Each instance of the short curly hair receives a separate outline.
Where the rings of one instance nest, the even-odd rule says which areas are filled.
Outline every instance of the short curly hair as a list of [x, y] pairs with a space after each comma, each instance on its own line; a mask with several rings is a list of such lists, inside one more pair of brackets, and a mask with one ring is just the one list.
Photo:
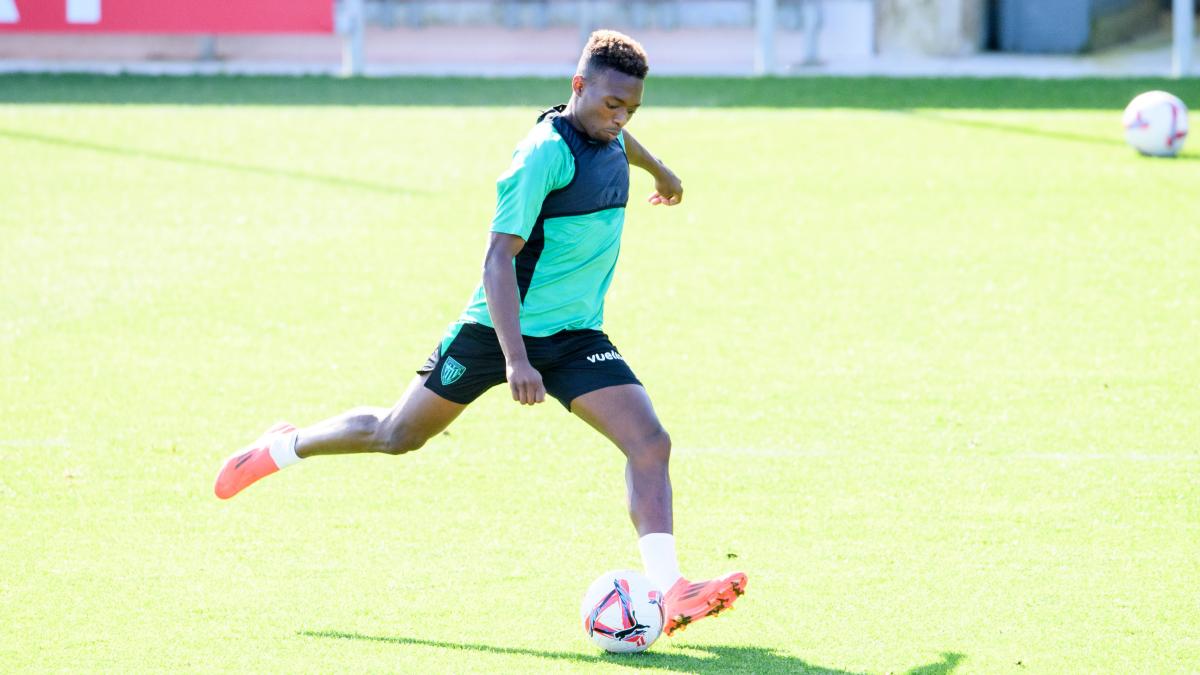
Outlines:
[[597, 30], [591, 34], [587, 43], [583, 50], [577, 69], [577, 74], [585, 74], [592, 71], [597, 67], [615, 70], [643, 80], [648, 72], [647, 56], [642, 46], [631, 37], [613, 30]]

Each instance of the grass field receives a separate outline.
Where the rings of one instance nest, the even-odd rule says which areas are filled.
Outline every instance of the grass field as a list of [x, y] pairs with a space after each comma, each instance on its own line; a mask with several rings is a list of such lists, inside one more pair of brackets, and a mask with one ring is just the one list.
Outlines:
[[578, 598], [597, 573], [640, 564], [625, 510], [620, 453], [555, 403], [523, 409], [494, 389], [420, 453], [310, 460], [223, 503], [211, 496], [219, 461], [280, 417], [305, 425], [359, 404], [390, 405], [477, 283], [497, 176], [540, 105], [561, 101], [566, 85], [558, 81], [175, 79], [6, 76], [0, 88], [0, 670], [543, 672], [1085, 673], [1196, 672], [1200, 664], [1200, 142], [1177, 161], [1143, 160], [1122, 144], [1119, 111], [1136, 92], [1166, 87], [1200, 108], [1200, 81], [648, 80], [646, 105], [629, 128], [684, 178], [686, 202], [673, 210], [644, 205], [651, 181], [635, 174], [621, 261], [608, 301], [606, 329], [645, 383], [673, 437], [677, 532], [684, 573], [701, 577], [740, 567], [751, 580], [738, 612], [705, 622], [635, 658], [601, 657], [578, 629]]

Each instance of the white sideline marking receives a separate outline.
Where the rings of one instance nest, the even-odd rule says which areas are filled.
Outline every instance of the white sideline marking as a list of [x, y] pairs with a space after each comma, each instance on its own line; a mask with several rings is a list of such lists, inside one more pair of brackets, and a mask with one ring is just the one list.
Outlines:
[[738, 455], [743, 456], [774, 457], [825, 457], [837, 454], [824, 450], [806, 450], [802, 449], [790, 450], [775, 448], [754, 448], [686, 447], [672, 449], [672, 453], [693, 454]]
[[40, 439], [32, 438], [0, 438], [0, 447], [67, 447], [71, 444], [65, 439], [61, 438]]
[[1141, 462], [1189, 462], [1200, 461], [1200, 454], [1179, 453], [1171, 454], [1119, 453], [1092, 453], [1082, 454], [1060, 453], [1044, 453], [1031, 452], [1008, 455], [1013, 458], [1058, 461], [1111, 460], [1123, 460]]
[[[976, 459], [1058, 461], [1065, 462], [1076, 461], [1184, 462], [1200, 462], [1200, 453], [1081, 453], [1077, 454], [1056, 452], [1026, 452], [1007, 454], [992, 454], [944, 452], [924, 456], [949, 459]], [[808, 457], [828, 457], [846, 455], [850, 453], [813, 449], [800, 449], [790, 450], [778, 448], [723, 447], [683, 447], [673, 449], [674, 453], [687, 454], [726, 455], [791, 458]]]

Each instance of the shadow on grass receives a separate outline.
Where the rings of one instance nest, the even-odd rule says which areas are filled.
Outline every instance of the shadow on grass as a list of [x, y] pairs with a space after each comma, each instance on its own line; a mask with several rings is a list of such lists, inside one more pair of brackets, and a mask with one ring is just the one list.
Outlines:
[[948, 116], [929, 111], [909, 110], [904, 113], [923, 119], [945, 124], [967, 128], [1012, 133], [1048, 139], [1088, 143], [1109, 146], [1127, 146], [1117, 131], [1110, 136], [1097, 136], [1025, 126], [1018, 124], [989, 121]]
[[[726, 672], [793, 673], [817, 675], [858, 675], [845, 671], [812, 665], [799, 658], [779, 653], [769, 648], [696, 645], [684, 647], [689, 651], [706, 653], [710, 656], [650, 651], [635, 655], [590, 654], [503, 647], [483, 644], [445, 642], [397, 636], [377, 636], [337, 631], [299, 631], [299, 635], [307, 637], [355, 640], [457, 650], [465, 650], [504, 655], [528, 656], [593, 665], [606, 664], [643, 669], [658, 669], [694, 672]], [[906, 675], [949, 675], [965, 657], [956, 653], [943, 653], [940, 661], [910, 669]]]
[[0, 129], [0, 138], [100, 153], [125, 158], [146, 159], [221, 170], [303, 181], [327, 186], [365, 190], [377, 193], [395, 195], [412, 194], [419, 191], [387, 184], [340, 176], [314, 173], [213, 159], [166, 152], [132, 148], [30, 132]]
[[[1084, 143], [1129, 149], [1123, 138], [1118, 126], [1114, 123], [1114, 134], [1102, 136], [1091, 135], [1059, 130], [1040, 128], [1011, 123], [956, 117], [927, 110], [905, 110], [904, 114], [940, 123], [974, 129], [1012, 133], [1039, 138]], [[1200, 161], [1200, 156], [1192, 155], [1181, 155], [1169, 160], [1183, 162]]]
[[[519, 106], [537, 110], [566, 100], [570, 92], [568, 78], [439, 78], [421, 77], [340, 79], [331, 77], [202, 76], [175, 77], [50, 74], [0, 74], [0, 103], [221, 105], [394, 106]], [[1152, 89], [1168, 89], [1188, 102], [1200, 99], [1200, 79], [1168, 80], [1156, 78], [1047, 80], [1014, 78], [896, 78], [865, 77], [755, 78], [690, 78], [650, 76], [644, 98], [647, 109], [659, 107], [850, 108], [880, 110], [947, 108], [1003, 109], [1109, 109], [1119, 111], [1137, 94]]]

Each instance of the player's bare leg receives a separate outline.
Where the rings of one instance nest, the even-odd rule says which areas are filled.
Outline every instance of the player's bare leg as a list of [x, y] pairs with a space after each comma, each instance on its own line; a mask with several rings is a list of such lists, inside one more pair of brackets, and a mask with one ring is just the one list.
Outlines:
[[736, 572], [711, 580], [690, 582], [679, 574], [674, 550], [671, 488], [669, 476], [670, 438], [659, 421], [646, 391], [640, 385], [618, 385], [588, 393], [572, 401], [571, 410], [616, 444], [627, 457], [626, 474], [630, 515], [640, 538], [639, 542], [648, 576], [665, 590], [668, 622], [664, 629], [668, 636], [694, 622], [732, 608], [733, 602], [745, 592], [747, 581], [745, 573]]
[[299, 430], [286, 423], [276, 424], [253, 444], [227, 459], [218, 475], [214, 490], [219, 498], [228, 499], [258, 480], [304, 458], [319, 455], [377, 452], [398, 455], [420, 448], [428, 439], [444, 430], [466, 407], [444, 399], [423, 386], [427, 374], [414, 378], [398, 403], [390, 409], [378, 407], [361, 407]]
[[321, 455], [373, 452], [399, 455], [418, 449], [430, 438], [442, 432], [467, 406], [449, 401], [424, 387], [424, 383], [429, 375], [425, 374], [413, 378], [399, 402], [390, 409], [377, 407], [361, 407], [299, 430], [295, 453], [302, 458]]
[[648, 395], [642, 386], [630, 384], [603, 388], [578, 397], [571, 402], [571, 410], [615, 444], [627, 457], [626, 473], [629, 513], [639, 536], [655, 533], [673, 533], [671, 486], [668, 469], [671, 445], [670, 437], [658, 419]]

